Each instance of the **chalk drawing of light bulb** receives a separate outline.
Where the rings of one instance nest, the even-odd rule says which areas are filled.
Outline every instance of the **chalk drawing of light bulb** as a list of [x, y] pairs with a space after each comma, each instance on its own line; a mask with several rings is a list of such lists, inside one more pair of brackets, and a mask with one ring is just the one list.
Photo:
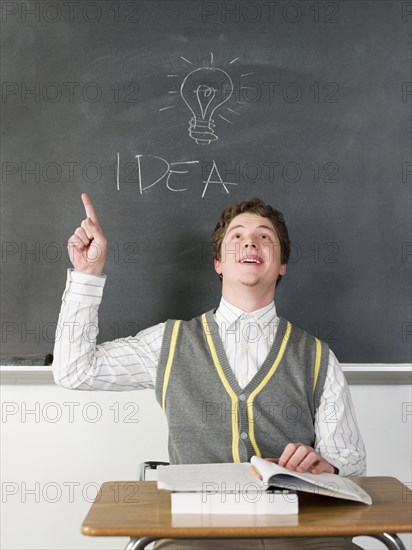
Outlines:
[[181, 96], [191, 112], [192, 116], [189, 122], [189, 136], [196, 141], [197, 144], [208, 144], [218, 139], [214, 131], [215, 125], [212, 117], [216, 110], [228, 100], [233, 92], [233, 83], [228, 73], [220, 69], [214, 68], [199, 68], [189, 73], [184, 79], [181, 85], [180, 92]]

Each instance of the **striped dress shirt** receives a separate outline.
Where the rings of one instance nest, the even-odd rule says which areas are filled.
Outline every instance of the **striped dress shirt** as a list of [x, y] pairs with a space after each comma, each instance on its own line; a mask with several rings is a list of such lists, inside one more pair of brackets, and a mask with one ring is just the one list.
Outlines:
[[[70, 389], [124, 391], [155, 388], [157, 368], [162, 344], [165, 323], [161, 323], [141, 331], [135, 335], [96, 345], [98, 330], [98, 309], [102, 299], [106, 276], [95, 276], [69, 269], [56, 332], [54, 351], [53, 374], [56, 383]], [[336, 467], [341, 475], [366, 475], [366, 456], [364, 444], [360, 434], [350, 393], [344, 375], [334, 354], [330, 351], [327, 375], [321, 400], [315, 418], [315, 450]], [[240, 386], [244, 388], [257, 372], [268, 354], [275, 338], [279, 320], [274, 303], [252, 313], [245, 313], [222, 298], [218, 308], [215, 313], [215, 318], [229, 363]]]

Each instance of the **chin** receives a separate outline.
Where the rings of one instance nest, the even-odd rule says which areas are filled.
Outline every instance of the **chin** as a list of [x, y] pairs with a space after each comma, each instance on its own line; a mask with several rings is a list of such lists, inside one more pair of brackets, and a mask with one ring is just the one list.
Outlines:
[[259, 283], [259, 281], [241, 281], [241, 284], [244, 286], [251, 287], [249, 288], [257, 286]]

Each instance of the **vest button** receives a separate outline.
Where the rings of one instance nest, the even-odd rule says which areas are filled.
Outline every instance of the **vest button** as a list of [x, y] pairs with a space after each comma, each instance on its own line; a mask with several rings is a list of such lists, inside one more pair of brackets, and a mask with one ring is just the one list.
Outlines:
[[246, 396], [245, 394], [241, 394], [240, 393], [239, 398], [241, 401], [245, 401], [246, 400]]
[[246, 432], [242, 432], [240, 437], [244, 440], [248, 438], [248, 434]]

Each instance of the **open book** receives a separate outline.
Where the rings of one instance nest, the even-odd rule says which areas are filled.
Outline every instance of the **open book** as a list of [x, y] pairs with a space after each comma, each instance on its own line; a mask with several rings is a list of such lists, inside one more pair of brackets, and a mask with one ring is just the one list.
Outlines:
[[272, 462], [253, 456], [250, 463], [255, 467], [262, 477], [262, 481], [269, 485], [277, 487], [286, 488], [338, 498], [350, 500], [367, 504], [372, 504], [372, 500], [369, 494], [349, 478], [333, 474], [324, 473], [320, 474], [300, 473], [289, 470]]
[[371, 497], [351, 479], [334, 474], [303, 474], [291, 471], [267, 460], [254, 456], [249, 463], [230, 463], [158, 466], [158, 488], [172, 491], [172, 512], [193, 513], [262, 513], [297, 514], [298, 508], [297, 490], [368, 504], [372, 503]]

